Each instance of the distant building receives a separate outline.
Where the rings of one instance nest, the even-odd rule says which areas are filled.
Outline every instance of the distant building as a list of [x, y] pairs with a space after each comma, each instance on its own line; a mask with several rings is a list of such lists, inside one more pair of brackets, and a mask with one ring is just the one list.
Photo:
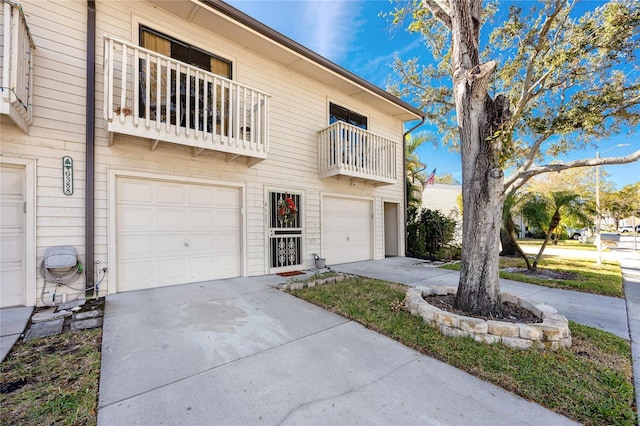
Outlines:
[[448, 216], [453, 211], [460, 215], [457, 199], [461, 194], [461, 185], [441, 184], [436, 184], [430, 185], [426, 185], [422, 194], [422, 202], [421, 207], [433, 210], [438, 210], [442, 213]]
[[452, 217], [456, 220], [457, 224], [454, 236], [456, 242], [461, 243], [462, 237], [462, 215], [458, 203], [458, 197], [461, 196], [462, 188], [460, 184], [437, 184], [426, 185], [422, 193], [422, 199], [421, 208], [432, 210], [437, 210], [446, 216]]

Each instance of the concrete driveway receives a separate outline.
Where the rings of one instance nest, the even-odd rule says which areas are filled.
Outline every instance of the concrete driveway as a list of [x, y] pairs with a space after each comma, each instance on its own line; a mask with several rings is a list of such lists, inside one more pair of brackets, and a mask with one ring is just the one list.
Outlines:
[[98, 425], [146, 424], [157, 425], [334, 424], [505, 424], [569, 424], [570, 420], [447, 365], [425, 356], [353, 322], [281, 292], [272, 286], [284, 280], [279, 277], [267, 276], [224, 280], [118, 294], [107, 297], [104, 322], [102, 362], [98, 418]]

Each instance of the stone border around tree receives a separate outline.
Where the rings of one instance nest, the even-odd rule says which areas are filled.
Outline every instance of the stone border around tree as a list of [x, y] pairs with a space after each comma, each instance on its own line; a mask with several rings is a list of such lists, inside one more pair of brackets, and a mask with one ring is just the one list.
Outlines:
[[567, 319], [551, 306], [533, 302], [521, 297], [508, 293], [501, 293], [501, 302], [507, 302], [516, 304], [523, 308], [528, 310], [541, 319], [541, 323], [528, 324], [472, 318], [441, 310], [425, 301], [424, 297], [432, 295], [456, 295], [457, 287], [433, 286], [435, 287], [417, 287], [407, 289], [405, 297], [405, 305], [412, 314], [421, 316], [425, 322], [436, 328], [444, 335], [456, 337], [470, 337], [477, 341], [491, 344], [500, 343], [513, 348], [524, 349], [535, 347], [555, 350], [571, 347], [571, 335]]
[[303, 289], [327, 284], [331, 284], [342, 281], [349, 278], [355, 278], [355, 275], [340, 273], [336, 273], [336, 275], [324, 278], [320, 278], [313, 280], [296, 282], [296, 281], [289, 282], [280, 286], [281, 289], [285, 291], [292, 290], [299, 290]]

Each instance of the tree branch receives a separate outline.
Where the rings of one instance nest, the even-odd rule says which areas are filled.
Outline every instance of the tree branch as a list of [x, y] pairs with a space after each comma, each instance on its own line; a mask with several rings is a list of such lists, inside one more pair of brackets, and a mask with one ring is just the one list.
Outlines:
[[531, 178], [537, 175], [552, 172], [559, 172], [563, 170], [574, 168], [602, 165], [621, 164], [631, 163], [640, 159], [640, 150], [638, 150], [628, 156], [622, 157], [589, 158], [563, 163], [556, 163], [533, 167], [512, 177], [505, 181], [505, 193], [512, 192], [521, 187]]
[[525, 173], [533, 163], [540, 151], [540, 148], [543, 142], [547, 140], [551, 135], [549, 134], [544, 134], [533, 143], [525, 160], [521, 166], [509, 177], [505, 179], [505, 188], [509, 188], [510, 184], [511, 186], [515, 180], [519, 178], [521, 174]]
[[452, 29], [452, 25], [449, 6], [447, 1], [439, 0], [423, 0], [423, 4], [426, 8], [430, 10], [433, 15], [446, 27], [450, 30]]
[[545, 73], [532, 84], [534, 67], [541, 51], [543, 50], [547, 36], [553, 23], [557, 18], [559, 14], [563, 9], [564, 1], [560, 0], [556, 0], [554, 9], [551, 14], [547, 16], [543, 25], [538, 34], [538, 42], [533, 46], [534, 52], [529, 59], [520, 98], [517, 103], [513, 115], [517, 120], [528, 101], [532, 98], [535, 88], [542, 84], [551, 73], [551, 69]]

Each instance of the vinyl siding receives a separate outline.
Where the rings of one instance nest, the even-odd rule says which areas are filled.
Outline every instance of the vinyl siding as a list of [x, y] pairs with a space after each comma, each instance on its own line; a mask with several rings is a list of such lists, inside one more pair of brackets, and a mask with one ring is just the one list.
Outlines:
[[[321, 253], [321, 195], [325, 193], [373, 199], [374, 218], [373, 243], [375, 259], [384, 258], [383, 200], [402, 200], [402, 151], [399, 143], [397, 155], [398, 184], [379, 187], [342, 178], [319, 179], [317, 167], [317, 131], [328, 127], [328, 104], [334, 102], [367, 116], [370, 131], [401, 142], [403, 123], [368, 104], [346, 96], [340, 91], [215, 34], [181, 20], [143, 2], [109, 0], [97, 2], [96, 81], [95, 260], [100, 260], [100, 267], [109, 267], [109, 239], [114, 212], [110, 210], [111, 171], [126, 171], [155, 174], [160, 178], [199, 179], [245, 185], [245, 269], [248, 276], [268, 273], [266, 189], [304, 193], [304, 268], [313, 267], [313, 253]], [[222, 57], [233, 61], [233, 79], [270, 93], [270, 145], [268, 158], [250, 168], [244, 161], [226, 162], [224, 155], [206, 150], [193, 159], [190, 148], [161, 142], [155, 151], [150, 151], [150, 140], [115, 135], [113, 145], [109, 146], [102, 110], [103, 88], [103, 33], [137, 44], [137, 21]], [[35, 41], [34, 120], [27, 136], [4, 118], [2, 124], [2, 156], [37, 158], [37, 211], [36, 216], [37, 265], [41, 264], [44, 251], [52, 245], [73, 245], [84, 263], [85, 155], [85, 57], [86, 1], [74, 0], [43, 1], [23, 0], [22, 4]], [[74, 159], [74, 195], [62, 195], [62, 158], [66, 154]], [[111, 274], [101, 285], [101, 294], [105, 294]], [[37, 295], [43, 283], [38, 270]]]

